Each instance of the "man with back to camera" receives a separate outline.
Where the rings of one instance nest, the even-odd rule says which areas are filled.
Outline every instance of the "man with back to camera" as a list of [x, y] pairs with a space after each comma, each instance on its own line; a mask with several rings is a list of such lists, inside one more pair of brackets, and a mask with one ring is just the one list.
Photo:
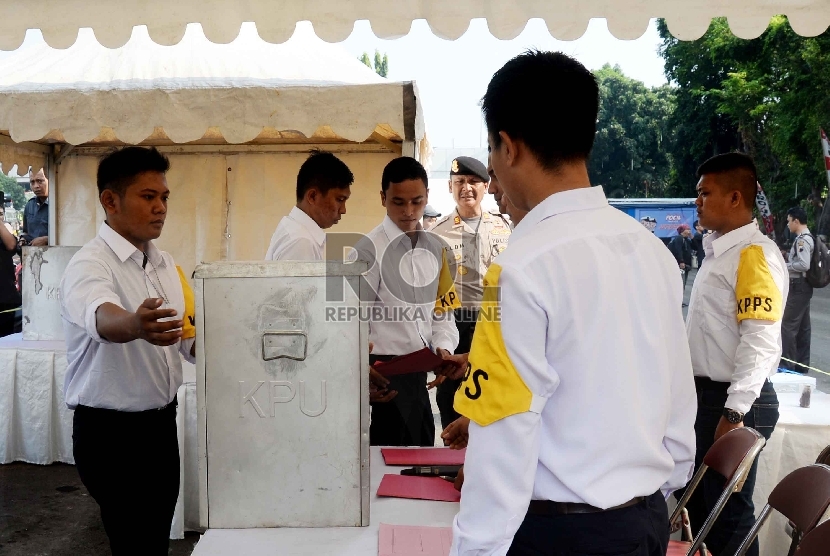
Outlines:
[[807, 282], [805, 275], [810, 268], [814, 246], [814, 239], [807, 226], [807, 214], [802, 207], [793, 207], [787, 213], [788, 228], [795, 237], [788, 255], [786, 265], [789, 276], [789, 292], [781, 326], [782, 338], [782, 367], [806, 374], [810, 363], [811, 326], [810, 317], [810, 306], [814, 288]]
[[[459, 342], [455, 354], [469, 353], [483, 291], [482, 281], [487, 269], [496, 256], [506, 248], [511, 229], [505, 218], [482, 210], [481, 204], [488, 187], [489, 178], [485, 165], [473, 157], [461, 156], [452, 160], [450, 173], [449, 188], [457, 207], [449, 214], [438, 221], [430, 231], [438, 235], [445, 241], [448, 259], [456, 270], [454, 279], [462, 307], [455, 310], [455, 320], [459, 335]], [[440, 411], [442, 429], [460, 417], [453, 407], [453, 399], [459, 380], [440, 379], [435, 397]]]
[[460, 510], [454, 521], [451, 555], [599, 554], [603, 553], [665, 556], [669, 532], [666, 495], [686, 484], [693, 468], [695, 403], [687, 341], [683, 338], [682, 293], [676, 278], [677, 265], [662, 243], [634, 220], [609, 206], [601, 187], [591, 187], [586, 165], [594, 139], [599, 101], [598, 85], [591, 72], [565, 54], [532, 51], [512, 59], [493, 76], [482, 102], [493, 168], [506, 195], [518, 209], [529, 211], [510, 237], [509, 246], [488, 269], [480, 316], [464, 378], [455, 397], [455, 410], [471, 419]]
[[279, 260], [320, 261], [325, 259], [326, 229], [335, 225], [346, 212], [346, 202], [351, 195], [350, 187], [354, 180], [354, 176], [346, 164], [332, 154], [314, 150], [300, 168], [297, 178], [296, 194], [297, 204], [280, 222], [273, 235], [266, 256], [266, 260]]
[[[382, 175], [381, 201], [387, 214], [383, 221], [356, 244], [352, 257], [370, 262], [370, 267], [365, 279], [369, 296], [365, 301], [382, 316], [369, 320], [370, 338], [374, 348], [370, 358], [371, 364], [414, 352], [427, 347], [441, 356], [449, 356], [458, 345], [458, 332], [454, 323], [453, 310], [459, 306], [442, 243], [438, 237], [425, 232], [420, 223], [428, 196], [428, 177], [422, 165], [414, 158], [400, 157], [387, 164]], [[388, 403], [373, 403], [370, 430], [370, 444], [387, 446], [433, 446], [435, 441], [435, 427], [427, 389], [427, 370], [423, 372], [389, 377], [389, 389], [398, 392], [397, 396]]]
[[176, 424], [176, 393], [182, 382], [181, 355], [194, 362], [195, 335], [192, 291], [170, 255], [156, 248], [153, 241], [160, 236], [167, 214], [169, 190], [165, 178], [170, 162], [154, 148], [128, 147], [102, 158], [97, 171], [98, 196], [107, 216], [97, 235], [74, 255], [66, 269], [61, 284], [61, 309], [66, 339], [68, 362], [65, 383], [66, 405], [75, 410], [73, 426], [73, 453], [81, 480], [99, 506], [113, 555], [166, 555], [171, 524], [178, 496], [180, 465]]
[[[735, 428], [750, 426], [769, 439], [778, 419], [778, 398], [769, 377], [776, 373], [781, 352], [781, 320], [788, 289], [786, 266], [776, 244], [761, 232], [753, 218], [757, 186], [757, 172], [751, 158], [738, 152], [712, 157], [699, 167], [696, 202], [700, 225], [713, 232], [703, 239], [707, 262], [698, 271], [692, 290], [688, 312], [687, 329], [698, 401], [695, 429], [697, 446], [696, 467], [700, 466], [707, 451], [718, 438]], [[707, 547], [715, 554], [734, 554], [754, 522], [753, 494], [758, 460], [753, 464], [741, 491], [733, 494], [706, 539]], [[714, 473], [707, 473], [687, 505], [694, 534], [704, 522], [725, 487], [725, 479]], [[747, 554], [758, 556], [757, 538]]]

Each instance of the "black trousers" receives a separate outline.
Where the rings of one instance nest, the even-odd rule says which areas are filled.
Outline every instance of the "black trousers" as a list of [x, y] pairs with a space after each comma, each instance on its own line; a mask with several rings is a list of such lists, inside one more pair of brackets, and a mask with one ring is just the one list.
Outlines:
[[781, 325], [782, 339], [782, 357], [791, 361], [781, 361], [781, 366], [787, 369], [807, 373], [810, 360], [811, 327], [810, 314], [810, 304], [813, 293], [813, 287], [803, 278], [790, 279], [790, 289]]
[[[460, 417], [453, 407], [455, 393], [462, 380], [446, 380], [437, 387], [436, 400], [440, 413], [442, 428], [446, 428], [451, 423]], [[459, 343], [454, 353], [459, 354], [469, 353], [476, 325], [478, 314], [478, 309], [463, 309], [456, 309], [454, 313], [456, 325], [459, 333]]]
[[[718, 519], [704, 541], [711, 552], [716, 555], [729, 555], [734, 554], [754, 523], [754, 505], [752, 500], [758, 464], [757, 457], [741, 491], [732, 494]], [[714, 442], [714, 434], [721, 417], [727, 397], [728, 383], [719, 383], [696, 378], [698, 408], [695, 426], [696, 438], [695, 472], [701, 465], [706, 452]], [[693, 533], [697, 533], [725, 488], [726, 480], [716, 472], [708, 471], [687, 505]], [[768, 440], [778, 420], [778, 400], [772, 382], [766, 381], [759, 396], [744, 418], [745, 426], [754, 428]], [[759, 546], [757, 538], [748, 551], [748, 556], [759, 556]]]
[[8, 336], [16, 332], [15, 328], [16, 322], [16, 312], [6, 312], [21, 306], [19, 303], [17, 304], [0, 304], [0, 337]]
[[[370, 445], [377, 446], [435, 446], [435, 427], [427, 387], [427, 372], [420, 372], [411, 374], [388, 377], [390, 383], [387, 388], [398, 392], [397, 396], [389, 402], [371, 404]], [[370, 355], [370, 363], [392, 359], [395, 356]]]
[[76, 407], [73, 425], [73, 453], [81, 480], [99, 506], [104, 527], [108, 535], [113, 556], [131, 555], [154, 556], [167, 556], [170, 530], [179, 491], [180, 465], [176, 425], [176, 405], [175, 401], [163, 409], [131, 413], [82, 406]]
[[617, 510], [588, 514], [548, 515], [526, 515], [507, 554], [513, 556], [665, 556], [669, 539], [668, 509], [662, 494], [657, 492], [634, 506]]

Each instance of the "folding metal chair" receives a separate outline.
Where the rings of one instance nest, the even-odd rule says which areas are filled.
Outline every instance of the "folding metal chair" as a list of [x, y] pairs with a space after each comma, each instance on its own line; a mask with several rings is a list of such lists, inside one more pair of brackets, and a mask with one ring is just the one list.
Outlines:
[[[769, 497], [767, 503], [761, 511], [758, 518], [739, 548], [735, 556], [744, 556], [773, 510], [777, 511], [790, 520], [798, 530], [806, 534], [814, 529], [830, 505], [830, 466], [821, 464], [815, 464], [797, 469], [788, 475], [774, 488]], [[826, 546], [824, 554], [828, 554]]]
[[806, 535], [803, 538], [796, 552], [796, 556], [826, 556], [830, 550], [830, 521], [827, 521], [816, 527]]
[[[792, 522], [788, 522], [785, 526], [785, 530], [787, 534], [792, 539], [790, 548], [788, 552], [788, 556], [794, 556], [796, 549], [803, 534]], [[830, 465], [830, 446], [826, 446], [822, 451], [817, 458], [815, 462], [817, 464], [821, 464]]]
[[[766, 442], [763, 436], [752, 428], [742, 427], [728, 432], [715, 442], [706, 453], [702, 464], [688, 485], [670, 519], [673, 527], [679, 517], [683, 517], [684, 531], [689, 541], [670, 541], [667, 556], [691, 555], [700, 550], [700, 556], [708, 555], [703, 542], [732, 494], [741, 490], [754, 461]], [[685, 506], [709, 469], [713, 470], [725, 477], [727, 483], [721, 495], [694, 540], [690, 542], [691, 534]]]

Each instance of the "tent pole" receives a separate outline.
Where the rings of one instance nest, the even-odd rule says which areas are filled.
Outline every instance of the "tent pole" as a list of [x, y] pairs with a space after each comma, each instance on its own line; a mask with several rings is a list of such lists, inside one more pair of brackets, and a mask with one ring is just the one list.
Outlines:
[[57, 197], [56, 193], [57, 185], [57, 169], [54, 155], [52, 150], [46, 156], [46, 173], [49, 184], [48, 195], [48, 216], [49, 220], [48, 231], [48, 245], [53, 246], [57, 245]]

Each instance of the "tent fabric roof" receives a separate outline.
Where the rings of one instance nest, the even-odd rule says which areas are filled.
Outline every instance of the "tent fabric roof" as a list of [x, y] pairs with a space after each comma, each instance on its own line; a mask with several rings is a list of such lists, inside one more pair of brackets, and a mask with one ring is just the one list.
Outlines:
[[260, 39], [253, 24], [245, 24], [238, 38], [226, 46], [208, 42], [198, 25], [190, 25], [182, 40], [173, 46], [161, 46], [151, 41], [146, 28], [137, 26], [129, 43], [114, 51], [99, 45], [90, 29], [82, 30], [76, 43], [66, 50], [56, 50], [43, 43], [27, 45], [0, 61], [0, 130], [7, 130], [13, 142], [56, 140], [76, 145], [97, 141], [139, 143], [149, 138], [181, 143], [213, 138], [236, 144], [282, 136], [311, 138], [318, 132], [327, 138], [361, 142], [378, 132], [390, 141], [423, 139], [424, 127], [414, 84], [388, 82], [338, 46], [319, 40], [309, 24], [300, 25], [292, 38], [279, 46]]
[[0, 50], [14, 50], [22, 43], [27, 29], [41, 29], [47, 43], [56, 48], [67, 48], [75, 42], [79, 28], [91, 27], [100, 43], [110, 48], [120, 47], [127, 42], [135, 25], [147, 25], [152, 39], [159, 44], [172, 45], [180, 41], [188, 23], [201, 22], [209, 41], [228, 44], [237, 36], [242, 22], [255, 22], [260, 36], [269, 43], [282, 43], [290, 38], [298, 21], [311, 21], [317, 35], [330, 42], [338, 42], [349, 36], [357, 19], [369, 20], [375, 34], [382, 38], [396, 38], [408, 34], [412, 20], [426, 18], [435, 35], [453, 40], [462, 35], [473, 18], [487, 18], [490, 31], [499, 39], [510, 39], [518, 35], [531, 18], [544, 18], [554, 38], [574, 40], [583, 34], [591, 18], [606, 18], [611, 32], [620, 39], [635, 39], [643, 34], [651, 17], [665, 17], [672, 33], [680, 39], [692, 40], [704, 34], [712, 17], [726, 16], [734, 33], [741, 38], [754, 38], [762, 33], [773, 15], [787, 14], [795, 31], [806, 36], [821, 34], [830, 24], [830, 2], [822, 0], [518, 0], [509, 3], [486, 0], [357, 0], [334, 2], [330, 0], [249, 0], [242, 2], [235, 0], [144, 0], [140, 2], [114, 2], [110, 0], [0, 0]]

